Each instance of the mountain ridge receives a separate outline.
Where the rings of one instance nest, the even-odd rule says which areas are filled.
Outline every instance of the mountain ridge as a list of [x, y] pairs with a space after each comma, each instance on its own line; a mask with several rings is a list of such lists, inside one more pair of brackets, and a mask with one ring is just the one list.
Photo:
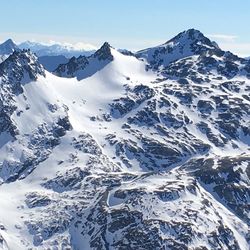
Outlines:
[[9, 55], [15, 51], [19, 51], [25, 49], [29, 49], [39, 57], [41, 62], [45, 68], [47, 70], [51, 72], [57, 68], [60, 64], [65, 63], [73, 56], [77, 56], [84, 55], [88, 56], [92, 54], [96, 51], [96, 47], [89, 45], [84, 46], [86, 47], [80, 46], [74, 46], [70, 44], [62, 44], [58, 43], [48, 44], [33, 42], [28, 41], [18, 44], [14, 43], [12, 39], [7, 39], [4, 43], [0, 44], [0, 62], [4, 61]]
[[[0, 65], [1, 102], [0, 117], [1, 122], [0, 131], [0, 198], [2, 202], [0, 209], [0, 247], [13, 250], [30, 248], [45, 249], [55, 248], [84, 249], [228, 249], [247, 250], [250, 242], [249, 231], [250, 163], [250, 97], [249, 64], [246, 60], [221, 50], [216, 45], [209, 42], [199, 32], [194, 38], [205, 42], [193, 47], [192, 55], [181, 52], [178, 41], [176, 47], [177, 55], [171, 63], [165, 49], [157, 54], [156, 61], [131, 53], [121, 53], [106, 43], [91, 56], [72, 57], [69, 62], [60, 66], [61, 74], [56, 75], [44, 70], [36, 56], [30, 51], [17, 52]], [[15, 75], [10, 68], [17, 68], [20, 74]], [[193, 38], [190, 38], [185, 48], [189, 48]], [[23, 75], [29, 76], [31, 70], [31, 76], [23, 82]], [[13, 83], [17, 84], [19, 92]]]
[[89, 55], [93, 53], [96, 49], [94, 46], [90, 45], [82, 45], [82, 47], [78, 46], [79, 47], [69, 44], [63, 44], [57, 43], [47, 44], [35, 42], [26, 41], [19, 44], [18, 47], [21, 49], [30, 49], [40, 57], [41, 56], [55, 56], [62, 55], [68, 58], [72, 57], [73, 56], [85, 55]]
[[74, 57], [71, 58], [68, 62], [64, 64], [61, 64], [52, 72], [58, 76], [65, 77], [75, 77], [75, 76], [80, 80], [84, 78], [88, 77], [92, 75], [104, 67], [110, 62], [113, 60], [113, 56], [111, 53], [111, 47], [108, 42], [104, 42], [104, 44], [93, 54], [89, 56], [79, 56], [78, 58]]
[[14, 50], [18, 50], [18, 46], [14, 43], [12, 39], [7, 39], [6, 41], [1, 44], [0, 45], [0, 50], [1, 54], [6, 54], [8, 55], [14, 52]]

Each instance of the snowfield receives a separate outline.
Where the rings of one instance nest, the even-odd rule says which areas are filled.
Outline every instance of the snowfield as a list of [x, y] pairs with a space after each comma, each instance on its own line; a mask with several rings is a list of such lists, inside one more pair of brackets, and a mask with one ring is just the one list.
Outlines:
[[250, 220], [250, 62], [224, 51], [198, 31], [188, 30], [178, 35], [165, 44], [134, 53], [120, 52], [106, 43], [92, 55], [73, 58], [61, 65], [53, 72], [48, 72], [40, 65], [36, 56], [28, 50], [14, 52], [0, 64], [0, 240], [0, 249], [18, 250], [27, 249], [233, 249], [249, 250], [250, 241], [249, 224]]

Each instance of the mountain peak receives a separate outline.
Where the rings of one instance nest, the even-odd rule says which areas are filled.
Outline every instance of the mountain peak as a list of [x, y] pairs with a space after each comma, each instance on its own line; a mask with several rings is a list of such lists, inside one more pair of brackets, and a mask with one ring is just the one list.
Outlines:
[[195, 55], [200, 55], [205, 53], [209, 51], [216, 51], [221, 50], [216, 43], [211, 41], [210, 39], [206, 37], [203, 33], [198, 30], [194, 29], [189, 29], [182, 32], [177, 35], [163, 44], [158, 46], [139, 51], [136, 53], [137, 57], [146, 59], [156, 70], [160, 65], [165, 67], [174, 61], [187, 57]]
[[168, 43], [172, 41], [179, 40], [181, 38], [197, 39], [201, 39], [205, 37], [203, 33], [200, 31], [193, 28], [186, 30], [181, 32], [174, 37], [165, 43]]
[[68, 63], [59, 65], [57, 69], [53, 71], [55, 75], [63, 77], [74, 77], [76, 76], [78, 80], [88, 77], [92, 75], [104, 67], [110, 62], [113, 60], [113, 57], [111, 49], [112, 48], [108, 42], [105, 42], [94, 54], [87, 57], [85, 56], [79, 56], [78, 58], [74, 57], [71, 58]]
[[97, 50], [94, 54], [94, 57], [99, 59], [100, 60], [113, 60], [113, 56], [111, 52], [111, 48], [112, 48], [108, 42], [104, 42], [104, 43], [101, 47], [101, 48]]
[[[0, 64], [0, 76], [4, 76], [8, 78], [11, 78], [11, 80], [15, 80], [18, 82], [33, 80], [36, 80], [38, 75], [40, 75], [45, 76], [45, 72], [43, 67], [42, 66], [38, 61], [38, 57], [29, 50], [18, 50], [20, 51], [15, 50], [7, 59]], [[27, 75], [28, 73], [29, 78], [28, 80]]]
[[15, 46], [15, 44], [12, 39], [8, 38], [10, 39], [8, 39], [2, 44], [6, 44]]
[[24, 49], [19, 51], [15, 51], [6, 59], [7, 63], [8, 61], [15, 62], [21, 62], [22, 66], [23, 66], [32, 62], [33, 61], [37, 61], [37, 56], [34, 54], [28, 49]]
[[101, 48], [104, 47], [109, 47], [110, 49], [111, 46], [106, 40], [101, 47]]
[[165, 45], [172, 44], [193, 45], [192, 46], [197, 48], [197, 47], [201, 48], [202, 46], [208, 49], [218, 49], [218, 45], [217, 44], [213, 42], [208, 38], [200, 31], [192, 28], [184, 31], [180, 33], [165, 43]]
[[0, 44], [0, 54], [3, 55], [7, 55], [12, 53], [13, 51], [18, 50], [19, 50], [17, 46], [13, 41], [12, 39], [9, 39], [4, 42], [5, 43]]

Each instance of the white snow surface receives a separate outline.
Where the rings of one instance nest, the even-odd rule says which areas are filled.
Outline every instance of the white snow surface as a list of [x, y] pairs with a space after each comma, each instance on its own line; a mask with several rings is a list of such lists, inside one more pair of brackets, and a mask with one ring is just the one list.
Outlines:
[[[79, 81], [75, 78], [60, 78], [46, 71], [46, 77], [40, 76], [36, 81], [32, 81], [23, 85], [24, 93], [16, 96], [15, 101], [17, 109], [12, 116], [12, 120], [18, 129], [19, 133], [16, 141], [7, 133], [0, 134], [0, 163], [23, 161], [33, 154], [32, 150], [27, 147], [28, 141], [39, 125], [44, 124], [51, 126], [61, 117], [68, 115], [72, 128], [60, 140], [60, 144], [49, 150], [49, 156], [43, 161], [38, 163], [34, 170], [25, 178], [0, 185], [0, 227], [0, 234], [3, 238], [3, 243], [0, 239], [0, 248], [12, 250], [33, 249], [63, 249], [63, 242], [69, 240], [73, 249], [95, 249], [90, 247], [90, 237], [87, 233], [81, 234], [80, 227], [69, 226], [65, 231], [60, 231], [47, 238], [37, 232], [38, 229], [27, 226], [28, 222], [37, 223], [38, 227], [42, 227], [51, 220], [53, 216], [62, 219], [72, 215], [62, 212], [65, 204], [72, 206], [84, 201], [87, 205], [82, 211], [83, 216], [82, 221], [86, 219], [91, 207], [95, 206], [96, 199], [83, 197], [74, 189], [66, 191], [60, 186], [56, 187], [59, 192], [46, 188], [43, 184], [59, 175], [75, 168], [91, 171], [91, 176], [98, 176], [104, 173], [109, 173], [119, 177], [124, 173], [138, 176], [130, 181], [124, 181], [123, 185], [113, 188], [108, 194], [107, 203], [108, 211], [129, 207], [131, 211], [142, 211], [144, 220], [157, 219], [183, 223], [189, 218], [196, 230], [204, 236], [195, 239], [188, 247], [193, 248], [203, 245], [211, 249], [205, 236], [217, 230], [221, 219], [232, 232], [241, 250], [247, 250], [249, 246], [246, 237], [248, 229], [247, 224], [221, 203], [200, 184], [194, 193], [186, 188], [194, 182], [193, 177], [189, 177], [186, 172], [180, 169], [181, 163], [170, 172], [157, 173], [143, 177], [147, 173], [129, 151], [127, 155], [131, 158], [132, 167], [128, 167], [116, 156], [115, 148], [108, 144], [105, 136], [112, 134], [119, 138], [136, 140], [134, 136], [121, 128], [129, 116], [127, 115], [109, 122], [101, 119], [102, 115], [110, 112], [110, 104], [116, 99], [120, 98], [126, 94], [126, 88], [133, 88], [138, 85], [142, 84], [152, 88], [157, 88], [155, 81], [158, 77], [156, 73], [145, 69], [146, 63], [132, 56], [125, 56], [114, 49], [110, 50], [115, 59], [93, 75]], [[196, 134], [196, 138], [211, 146], [211, 148], [206, 157], [237, 156], [241, 154], [249, 155], [249, 138], [235, 143], [239, 147], [235, 149], [229, 142], [225, 147], [217, 147], [209, 141], [206, 135], [200, 132], [194, 124], [202, 120], [201, 116], [194, 110], [180, 104], [176, 110], [172, 109], [173, 114], [184, 114], [194, 122], [187, 125], [190, 133]], [[102, 164], [96, 165], [88, 169], [89, 154], [76, 153], [71, 140], [83, 133], [90, 134], [102, 151]], [[46, 211], [43, 206], [30, 208], [26, 203], [27, 195], [34, 192], [47, 197], [55, 201], [47, 214], [51, 218], [46, 218]], [[117, 190], [128, 192], [134, 190], [144, 192], [139, 203], [130, 204], [126, 198], [118, 198], [113, 195]], [[164, 185], [170, 190], [181, 189], [176, 193], [176, 197], [172, 202], [156, 199], [155, 192], [164, 190]], [[158, 134], [152, 135], [153, 131], [142, 125], [140, 128], [143, 136], [152, 138], [165, 144], [167, 140]], [[189, 207], [198, 212], [197, 219], [187, 217], [184, 207]], [[213, 204], [206, 213], [202, 204], [204, 197]], [[158, 88], [164, 85], [173, 87], [176, 83], [170, 79], [159, 83]], [[106, 236], [111, 242], [121, 237], [118, 230], [115, 237], [111, 233]], [[145, 104], [141, 104], [137, 109], [133, 110], [128, 114], [132, 117]], [[210, 122], [208, 125], [215, 135], [220, 133]], [[180, 103], [175, 96], [168, 97], [171, 102]], [[48, 108], [51, 103], [57, 110], [52, 113]], [[210, 94], [199, 97], [210, 101]], [[172, 233], [162, 230], [163, 238]], [[178, 59], [179, 55], [175, 54], [168, 62]], [[103, 160], [108, 161], [107, 168], [103, 167]], [[246, 169], [246, 162], [237, 168]], [[210, 119], [218, 117], [215, 110]], [[214, 80], [214, 84], [220, 84], [220, 80]], [[186, 56], [191, 56], [186, 47]], [[217, 90], [217, 95], [222, 94], [222, 90]], [[237, 98], [241, 94], [230, 94]], [[226, 245], [222, 245], [220, 249], [227, 249]], [[142, 145], [138, 137], [136, 143]], [[248, 176], [243, 173], [245, 182]], [[193, 158], [202, 156], [197, 153]], [[93, 121], [92, 116], [98, 118]], [[241, 77], [237, 80], [246, 80]], [[96, 194], [101, 190], [97, 189]]]

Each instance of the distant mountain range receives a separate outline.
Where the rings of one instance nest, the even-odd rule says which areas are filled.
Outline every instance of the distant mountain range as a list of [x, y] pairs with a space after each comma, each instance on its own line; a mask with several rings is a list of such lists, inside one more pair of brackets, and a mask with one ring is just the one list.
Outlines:
[[40, 43], [27, 41], [19, 44], [15, 44], [11, 39], [7, 39], [4, 43], [0, 44], [0, 61], [3, 61], [7, 57], [15, 50], [29, 49], [39, 57], [40, 62], [48, 71], [52, 71], [56, 69], [61, 63], [66, 63], [71, 57], [75, 56], [77, 57], [81, 55], [85, 55], [87, 56], [92, 54], [97, 50], [94, 46], [87, 44], [78, 44], [75, 46], [71, 44], [58, 44], [60, 43], [46, 44]]
[[[116, 250], [249, 250], [250, 236], [250, 61], [222, 49], [198, 30], [190, 29], [180, 33], [165, 43], [133, 53], [126, 50], [116, 50], [107, 41], [92, 54], [75, 56], [68, 58], [63, 55], [44, 55], [39, 57], [29, 49], [21, 49], [10, 41], [1, 46], [8, 56], [0, 64], [0, 249], [17, 250], [35, 249]], [[44, 68], [44, 58], [51, 68], [50, 72]], [[64, 58], [68, 59], [56, 67]]]
[[[98, 49], [94, 46], [89, 44], [84, 44], [82, 43], [74, 45], [65, 43], [64, 44], [56, 43], [47, 44], [43, 43], [27, 41], [23, 42], [19, 44], [15, 44], [12, 39], [7, 39], [4, 43], [0, 44], [0, 62], [7, 58], [14, 50], [30, 49], [34, 53], [38, 56], [40, 62], [45, 68], [47, 70], [51, 72], [55, 70], [60, 64], [64, 64], [68, 62], [70, 58], [74, 57], [85, 56], [89, 56], [94, 53]], [[167, 47], [170, 48], [167, 43], [171, 43], [171, 39], [170, 41], [162, 45], [158, 46], [154, 48], [150, 48], [150, 53], [147, 49], [136, 52], [138, 56], [139, 55], [142, 57], [148, 57], [147, 60], [152, 60], [152, 55], [154, 54], [154, 50], [158, 50], [159, 49], [163, 50]], [[177, 59], [180, 55], [180, 51], [177, 53], [173, 53], [173, 57], [168, 57], [167, 61], [168, 60], [173, 61]], [[122, 49], [117, 50], [124, 54], [131, 54], [130, 50]], [[215, 42], [213, 42], [213, 46], [217, 46]], [[250, 57], [246, 57], [246, 59], [250, 59]], [[184, 45], [188, 47], [188, 44]]]
[[18, 48], [23, 49], [29, 49], [37, 55], [38, 57], [43, 56], [57, 56], [62, 55], [68, 58], [75, 56], [85, 55], [89, 55], [93, 53], [96, 49], [94, 46], [86, 44], [87, 45], [81, 44], [81, 49], [79, 44], [78, 47], [74, 46], [71, 44], [61, 44], [57, 43], [51, 44], [45, 44], [34, 42], [27, 41], [18, 45]]

